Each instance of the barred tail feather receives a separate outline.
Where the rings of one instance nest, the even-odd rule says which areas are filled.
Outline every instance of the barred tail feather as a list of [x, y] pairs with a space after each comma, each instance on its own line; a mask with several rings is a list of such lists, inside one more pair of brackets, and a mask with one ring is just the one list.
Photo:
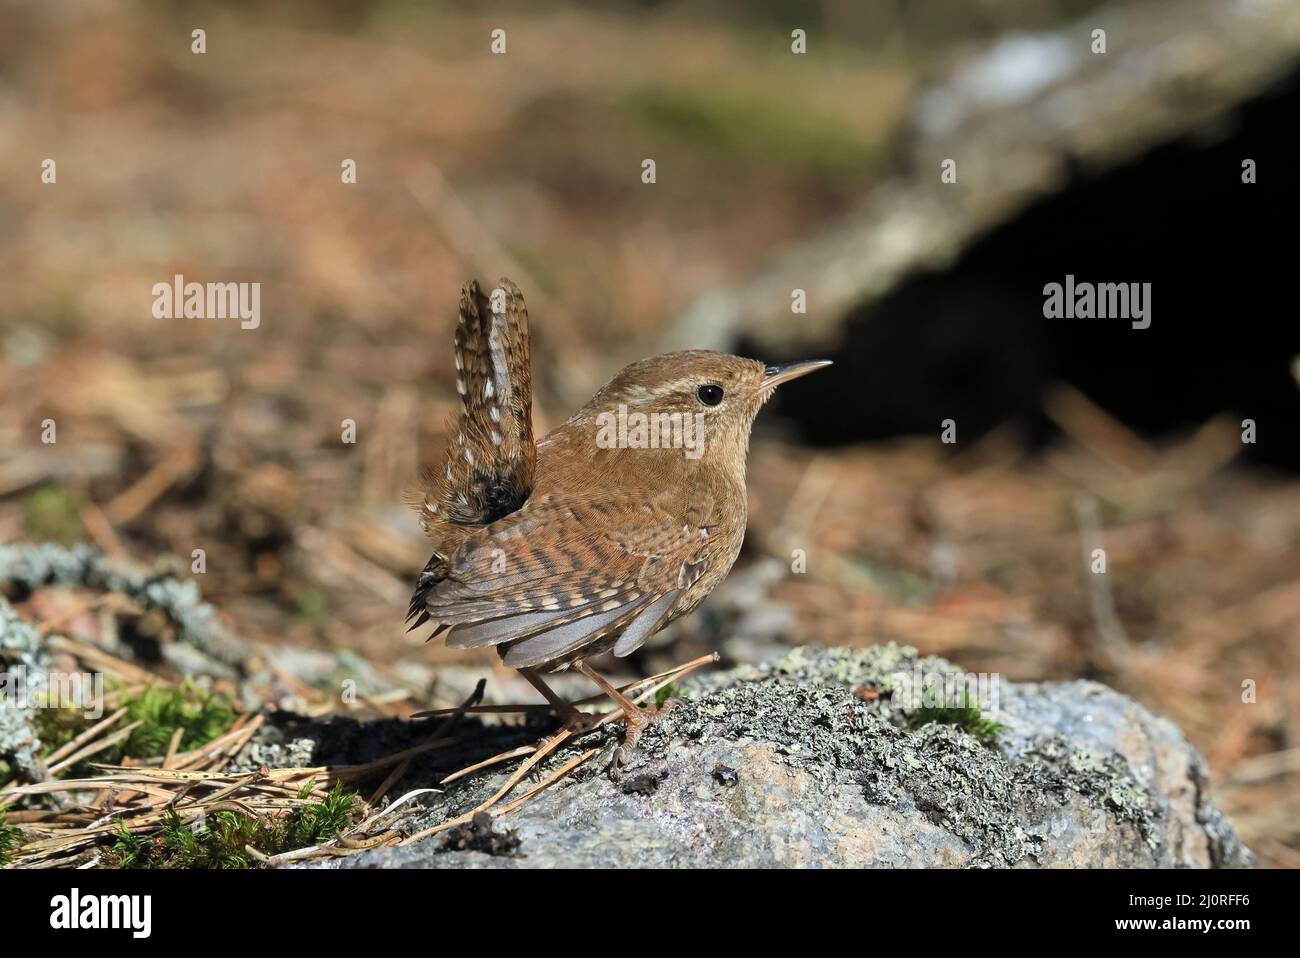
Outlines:
[[531, 418], [531, 385], [528, 316], [522, 295], [513, 283], [504, 278], [486, 295], [474, 280], [463, 287], [454, 347], [458, 390], [462, 398], [462, 410], [449, 438], [444, 465], [426, 485], [424, 507], [426, 524], [442, 520], [462, 524], [484, 525], [520, 508], [532, 489], [535, 459]]

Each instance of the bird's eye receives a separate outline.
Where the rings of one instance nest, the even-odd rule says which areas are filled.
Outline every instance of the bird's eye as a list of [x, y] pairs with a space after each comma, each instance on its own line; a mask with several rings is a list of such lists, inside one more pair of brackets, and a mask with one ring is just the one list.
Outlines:
[[708, 406], [716, 406], [722, 401], [724, 393], [723, 388], [715, 384], [705, 384], [697, 388], [697, 397], [700, 402]]

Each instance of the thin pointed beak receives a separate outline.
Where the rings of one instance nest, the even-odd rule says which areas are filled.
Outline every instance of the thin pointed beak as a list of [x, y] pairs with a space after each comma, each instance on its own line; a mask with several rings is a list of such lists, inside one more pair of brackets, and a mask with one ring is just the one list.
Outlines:
[[770, 389], [776, 386], [832, 364], [831, 360], [808, 360], [776, 365], [769, 365], [765, 367], [762, 385], [763, 389]]

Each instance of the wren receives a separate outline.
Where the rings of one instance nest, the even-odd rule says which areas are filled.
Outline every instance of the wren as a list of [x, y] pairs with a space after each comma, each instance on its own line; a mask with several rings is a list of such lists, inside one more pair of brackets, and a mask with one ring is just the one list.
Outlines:
[[417, 504], [434, 552], [417, 581], [408, 618], [415, 627], [432, 620], [450, 648], [496, 647], [505, 664], [520, 671], [572, 730], [581, 730], [592, 720], [550, 690], [539, 673], [573, 667], [599, 686], [623, 711], [627, 723], [623, 754], [632, 747], [655, 711], [636, 705], [586, 663], [606, 650], [624, 658], [674, 620], [694, 610], [729, 573], [740, 551], [746, 526], [746, 461], [752, 421], [778, 385], [827, 365], [824, 359], [770, 366], [754, 360], [703, 350], [668, 353], [632, 363], [600, 389], [585, 406], [538, 442], [533, 441], [528, 314], [516, 285], [504, 279], [487, 295], [472, 281], [462, 288], [453, 354], [462, 406], [441, 467], [425, 476]]

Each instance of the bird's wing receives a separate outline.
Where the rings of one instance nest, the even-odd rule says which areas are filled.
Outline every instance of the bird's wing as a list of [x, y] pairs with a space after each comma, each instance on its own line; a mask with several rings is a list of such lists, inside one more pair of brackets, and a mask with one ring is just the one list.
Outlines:
[[698, 503], [682, 513], [653, 505], [635, 513], [635, 526], [612, 521], [603, 503], [539, 502], [468, 541], [452, 560], [452, 576], [430, 589], [424, 608], [430, 618], [450, 627], [448, 646], [462, 648], [513, 643], [505, 655], [506, 664], [517, 668], [544, 664], [612, 633], [631, 634], [620, 654], [628, 654], [666, 621], [680, 593], [695, 583], [705, 568], [709, 507]]
[[486, 525], [522, 507], [533, 487], [536, 454], [531, 421], [531, 388], [528, 315], [522, 295], [514, 283], [504, 278], [486, 295], [474, 280], [462, 287], [455, 341], [456, 386], [462, 398], [462, 409], [451, 433], [443, 467], [427, 476], [421, 508], [426, 528], [440, 520], [461, 524]]

